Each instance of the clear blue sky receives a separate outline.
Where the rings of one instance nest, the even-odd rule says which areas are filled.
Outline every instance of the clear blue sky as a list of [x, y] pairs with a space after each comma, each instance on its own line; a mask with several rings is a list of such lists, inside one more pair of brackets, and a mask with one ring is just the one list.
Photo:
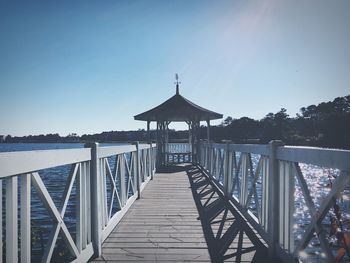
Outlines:
[[133, 120], [133, 116], [159, 104], [175, 93], [174, 73], [179, 73], [181, 81], [180, 93], [200, 106], [237, 118], [245, 116], [260, 119], [270, 112], [276, 112], [284, 106], [292, 117], [303, 107], [350, 94], [350, 0], [281, 1], [277, 0], [241, 1], [182, 1], [24, 1], [18, 4], [8, 0], [0, 4], [0, 134], [23, 135], [59, 132], [62, 136], [74, 132], [80, 134], [106, 131], [145, 128], [145, 123]]

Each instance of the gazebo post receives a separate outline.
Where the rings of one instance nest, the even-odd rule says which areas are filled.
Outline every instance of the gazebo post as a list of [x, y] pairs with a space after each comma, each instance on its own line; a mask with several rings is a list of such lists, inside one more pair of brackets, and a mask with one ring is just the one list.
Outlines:
[[[192, 146], [191, 131], [191, 121], [186, 121], [186, 122], [188, 125], [188, 144], [190, 148], [191, 156], [192, 154]], [[191, 158], [193, 157], [192, 155]]]
[[207, 141], [209, 144], [210, 140], [210, 121], [208, 118], [206, 122], [207, 122]]
[[200, 128], [200, 123], [199, 121], [195, 121], [193, 124], [194, 142], [193, 148], [195, 149], [194, 151], [195, 157], [195, 161], [198, 162], [199, 160], [199, 147], [200, 135], [200, 131], [199, 126]]
[[150, 143], [151, 143], [150, 128], [150, 122], [148, 119], [147, 124], [147, 142]]
[[165, 154], [164, 147], [164, 121], [161, 121], [160, 124], [160, 152], [161, 164], [164, 165], [164, 158]]
[[157, 150], [157, 154], [156, 152], [157, 156], [156, 159], [158, 165], [159, 163], [159, 124], [157, 120], [156, 125], [156, 138]]

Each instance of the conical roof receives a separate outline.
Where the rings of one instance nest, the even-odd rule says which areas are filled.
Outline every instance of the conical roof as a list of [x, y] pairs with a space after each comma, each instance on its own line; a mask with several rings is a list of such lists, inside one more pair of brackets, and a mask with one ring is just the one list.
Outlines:
[[179, 94], [177, 85], [177, 91], [175, 95], [170, 98], [166, 101], [156, 107], [134, 116], [134, 120], [151, 121], [204, 121], [223, 118], [223, 115], [209, 110], [199, 106], [184, 97]]

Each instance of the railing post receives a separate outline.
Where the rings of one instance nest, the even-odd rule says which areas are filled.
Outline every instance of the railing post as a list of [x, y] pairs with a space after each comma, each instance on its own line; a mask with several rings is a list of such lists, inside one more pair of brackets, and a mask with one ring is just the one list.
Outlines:
[[138, 195], [138, 199], [142, 198], [141, 197], [141, 189], [140, 191], [141, 182], [140, 159], [141, 156], [140, 155], [139, 143], [138, 141], [134, 144], [136, 144], [136, 182]]
[[230, 152], [230, 145], [228, 142], [226, 145], [225, 159], [224, 172], [224, 184], [225, 194], [229, 196], [232, 183], [232, 152]]
[[148, 163], [149, 173], [151, 177], [151, 180], [153, 180], [153, 170], [152, 163], [153, 153], [152, 144], [150, 141], [149, 146], [150, 146], [149, 151], [148, 157], [149, 157]]
[[276, 155], [277, 148], [283, 145], [282, 141], [274, 140], [269, 143], [269, 168], [268, 181], [270, 194], [268, 200], [269, 205], [268, 208], [268, 230], [270, 242], [269, 247], [269, 257], [272, 259], [277, 257], [276, 252], [279, 245], [279, 232], [278, 234], [279, 226], [279, 182], [278, 161]]
[[90, 176], [90, 180], [91, 202], [91, 235], [94, 252], [94, 256], [98, 258], [101, 254], [102, 240], [101, 216], [102, 214], [101, 207], [101, 190], [102, 192], [101, 183], [99, 162], [98, 143], [87, 143], [84, 148], [91, 148], [91, 153]]

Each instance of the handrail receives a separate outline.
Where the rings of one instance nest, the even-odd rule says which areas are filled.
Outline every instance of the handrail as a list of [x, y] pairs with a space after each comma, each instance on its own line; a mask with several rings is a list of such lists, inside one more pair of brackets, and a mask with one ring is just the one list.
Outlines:
[[10, 152], [6, 152], [0, 153], [0, 178], [6, 178], [6, 177], [20, 174], [24, 173], [28, 173], [52, 167], [81, 162], [88, 161], [91, 159], [91, 155], [89, 149], [61, 149], [57, 150], [48, 150], [30, 151]]
[[313, 147], [306, 147], [286, 146], [277, 148], [277, 159], [281, 160], [302, 163], [304, 163], [322, 166], [330, 168], [334, 168], [347, 171], [350, 171], [350, 150], [328, 149]]
[[[6, 253], [6, 262], [31, 262], [31, 239], [32, 231], [31, 216], [32, 212], [31, 201], [41, 202], [47, 209], [53, 223], [44, 252], [41, 258], [41, 262], [50, 262], [60, 234], [66, 247], [71, 253], [73, 262], [86, 262], [94, 255], [98, 257], [101, 253], [101, 246], [103, 241], [121, 219], [134, 201], [141, 196], [141, 192], [145, 186], [154, 176], [156, 164], [156, 144], [143, 144], [102, 147], [95, 143], [87, 144], [85, 148], [80, 149], [48, 150], [0, 153], [0, 211], [2, 210], [3, 184], [5, 185], [5, 221], [6, 231], [2, 230], [2, 216], [0, 216], [0, 261]], [[56, 200], [45, 183], [45, 178], [62, 178], [63, 194], [60, 201]], [[75, 218], [65, 221], [70, 202], [75, 202]], [[66, 223], [75, 220], [75, 240], [71, 229]], [[7, 245], [3, 247], [3, 238], [2, 233], [6, 233], [4, 239]], [[33, 185], [38, 197], [30, 190]], [[49, 175], [50, 171], [55, 173], [55, 177]], [[71, 170], [66, 177], [65, 170]]]
[[[321, 253], [327, 262], [334, 260], [334, 254], [330, 245], [325, 236], [322, 221], [329, 212], [341, 192], [350, 184], [350, 151], [309, 147], [283, 146], [282, 142], [273, 141], [267, 145], [201, 143], [200, 148], [199, 164], [204, 171], [223, 192], [240, 210], [262, 236], [266, 238], [269, 245], [270, 257], [278, 255], [287, 261], [293, 261], [295, 257], [303, 261], [313, 235], [317, 234], [321, 247]], [[334, 168], [340, 171], [331, 184], [333, 189], [324, 197], [323, 202], [317, 210], [310, 192], [310, 186], [307, 182], [305, 172], [301, 169], [305, 164], [314, 165], [324, 168]], [[294, 236], [294, 214], [296, 182], [305, 201], [311, 221], [301, 235], [301, 239], [296, 242]]]

